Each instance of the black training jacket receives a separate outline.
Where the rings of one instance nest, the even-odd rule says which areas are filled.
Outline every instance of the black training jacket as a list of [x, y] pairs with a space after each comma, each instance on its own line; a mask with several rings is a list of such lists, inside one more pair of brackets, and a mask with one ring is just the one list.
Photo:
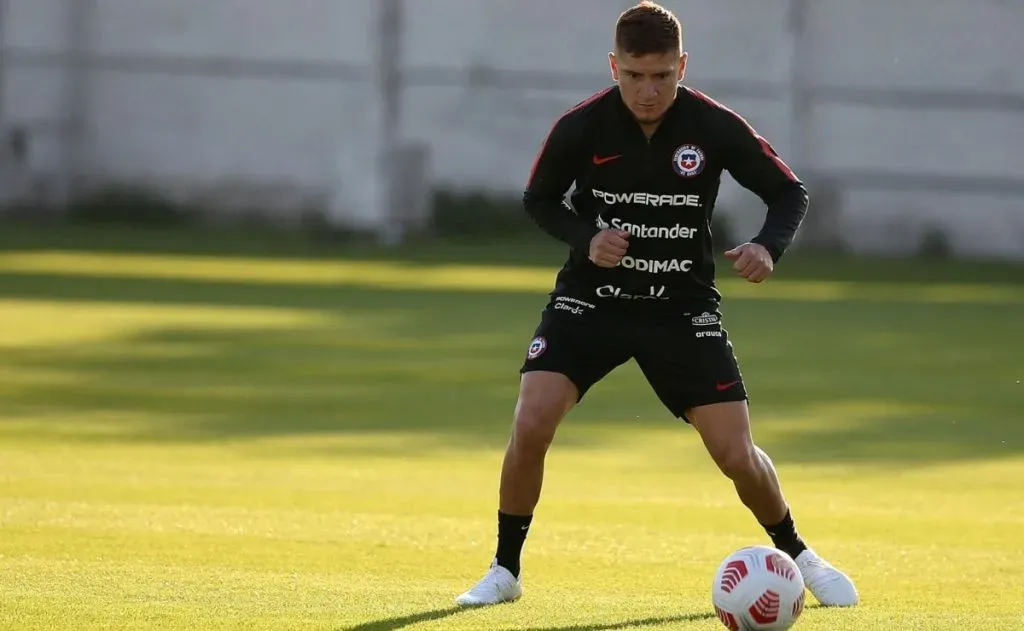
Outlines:
[[[575, 105], [555, 122], [534, 162], [523, 198], [525, 210], [544, 231], [571, 246], [569, 256], [558, 275], [551, 295], [571, 297], [589, 303], [629, 311], [644, 309], [673, 311], [722, 300], [715, 283], [714, 250], [710, 225], [723, 171], [761, 198], [768, 208], [763, 228], [751, 241], [764, 245], [777, 261], [791, 243], [808, 207], [807, 189], [771, 147], [741, 116], [696, 90], [679, 85], [676, 100], [649, 141], [623, 102], [617, 86], [610, 87]], [[629, 249], [617, 268], [598, 268], [588, 257], [590, 240], [601, 228], [612, 228], [629, 232]], [[575, 184], [570, 207], [564, 195]]]

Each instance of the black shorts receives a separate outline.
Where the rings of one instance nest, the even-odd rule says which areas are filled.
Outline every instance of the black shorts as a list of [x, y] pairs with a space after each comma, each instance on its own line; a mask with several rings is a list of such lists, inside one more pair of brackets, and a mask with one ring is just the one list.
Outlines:
[[520, 372], [549, 371], [565, 375], [577, 386], [580, 401], [590, 388], [617, 367], [633, 358], [659, 399], [672, 414], [689, 422], [685, 411], [700, 405], [748, 399], [740, 369], [719, 310], [715, 307], [695, 310], [677, 317], [612, 314], [601, 313], [594, 305], [566, 298], [555, 298], [543, 312]]

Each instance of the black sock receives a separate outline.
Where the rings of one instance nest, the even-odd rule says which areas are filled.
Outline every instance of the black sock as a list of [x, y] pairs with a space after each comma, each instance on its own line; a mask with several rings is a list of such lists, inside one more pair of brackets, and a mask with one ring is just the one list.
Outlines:
[[808, 548], [796, 531], [793, 519], [788, 509], [785, 517], [779, 524], [773, 525], [762, 525], [772, 540], [775, 547], [785, 552], [794, 559], [802, 552]]
[[498, 540], [496, 556], [497, 564], [505, 568], [518, 578], [521, 570], [520, 562], [522, 549], [532, 520], [532, 515], [523, 516], [506, 514], [498, 510]]

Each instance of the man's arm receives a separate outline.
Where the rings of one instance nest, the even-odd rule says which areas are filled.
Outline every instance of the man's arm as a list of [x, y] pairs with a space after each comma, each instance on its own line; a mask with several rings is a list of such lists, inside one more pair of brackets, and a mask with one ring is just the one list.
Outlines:
[[576, 214], [566, 202], [564, 196], [576, 178], [576, 169], [579, 162], [579, 140], [575, 128], [576, 122], [570, 114], [562, 118], [555, 123], [538, 154], [533, 165], [523, 197], [524, 208], [533, 220], [548, 234], [568, 244], [577, 251], [589, 252], [591, 239], [600, 231], [597, 226]]
[[740, 185], [758, 195], [767, 206], [767, 215], [761, 231], [750, 241], [767, 248], [773, 262], [777, 262], [791, 244], [807, 210], [809, 199], [806, 187], [778, 155], [772, 146], [745, 121], [735, 114], [727, 113], [726, 140], [729, 146], [726, 168]]

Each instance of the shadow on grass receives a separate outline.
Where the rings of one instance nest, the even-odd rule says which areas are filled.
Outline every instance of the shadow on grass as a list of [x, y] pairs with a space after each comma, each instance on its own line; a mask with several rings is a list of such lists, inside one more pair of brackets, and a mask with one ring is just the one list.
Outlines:
[[[6, 348], [0, 362], [5, 378], [0, 429], [7, 438], [49, 437], [74, 440], [188, 442], [322, 434], [375, 436], [420, 435], [424, 440], [382, 442], [381, 453], [448, 448], [500, 447], [505, 443], [517, 390], [517, 370], [530, 320], [495, 316], [488, 327], [448, 325], [424, 322], [424, 312], [410, 311], [370, 319], [338, 320], [313, 325], [247, 328], [240, 330], [158, 327], [87, 340]], [[917, 374], [901, 368], [896, 360], [867, 372], [861, 361], [827, 370], [796, 352], [791, 365], [754, 357], [744, 365], [754, 396], [753, 412], [762, 444], [786, 462], [888, 462], [908, 465], [1006, 456], [1024, 451], [1024, 428], [1012, 420], [1018, 386], [991, 384], [985, 375], [946, 374], [943, 365]], [[629, 363], [596, 387], [571, 417], [576, 441], [588, 441], [587, 426], [634, 432], [649, 427], [672, 426], [691, 431], [664, 411], [635, 367]], [[799, 384], [807, 370], [817, 373], [808, 386]], [[595, 443], [610, 439], [606, 431], [593, 433]], [[69, 325], [89, 312], [68, 313]], [[973, 380], [988, 390], [964, 387]], [[771, 375], [788, 373], [792, 382]]]
[[[305, 234], [269, 230], [221, 229], [201, 229], [107, 225], [36, 224], [0, 219], [0, 252], [23, 251], [105, 252], [181, 255], [212, 255], [224, 257], [253, 257], [277, 259], [335, 259], [392, 260], [440, 263], [445, 262], [551, 266], [553, 273], [566, 257], [566, 247], [538, 230], [511, 238], [476, 238], [471, 236], [415, 239], [398, 247], [384, 247], [360, 238], [343, 239], [314, 232]], [[1002, 261], [982, 261], [928, 260], [911, 258], [867, 257], [805, 251], [798, 248], [788, 255], [779, 270], [788, 278], [864, 280], [874, 282], [976, 282], [1018, 284], [1022, 266]], [[719, 269], [728, 270], [729, 263], [723, 258]]]
[[[0, 363], [4, 377], [0, 429], [6, 437], [56, 436], [84, 440], [198, 441], [312, 434], [413, 434], [427, 438], [415, 447], [505, 445], [518, 383], [517, 372], [545, 297], [526, 294], [385, 291], [310, 285], [263, 286], [232, 283], [0, 274], [0, 299], [11, 300], [0, 315], [5, 341]], [[1022, 368], [1015, 349], [1022, 313], [1020, 306], [757, 302], [733, 303], [726, 313], [751, 395], [758, 432], [776, 456], [790, 462], [857, 462], [926, 463], [1006, 456], [1024, 451], [1024, 426], [1016, 422], [1024, 393]], [[680, 424], [665, 412], [631, 363], [597, 386], [573, 415], [573, 424], [636, 430], [638, 415], [654, 425]], [[269, 310], [308, 316], [308, 322], [270, 326], [235, 325], [233, 319]], [[83, 326], [82, 337], [35, 344], [27, 340]], [[223, 321], [217, 327], [190, 313], [212, 311]], [[53, 321], [41, 322], [33, 306], [42, 302]], [[138, 309], [151, 311], [125, 323], [117, 319]], [[782, 422], [763, 421], [766, 410]], [[174, 319], [191, 317], [188, 327]]]
[[461, 607], [453, 606], [447, 608], [432, 610], [409, 615], [392, 617], [363, 623], [350, 627], [343, 627], [337, 631], [396, 631], [418, 623], [443, 619], [468, 610]]
[[386, 260], [400, 259], [412, 262], [468, 262], [502, 264], [536, 264], [559, 265], [567, 252], [564, 245], [550, 238], [538, 229], [532, 228], [529, 234], [480, 238], [466, 236], [413, 238], [398, 246], [384, 246], [365, 236], [311, 232], [280, 231], [269, 229], [161, 227], [149, 226], [47, 224], [37, 225], [0, 219], [0, 252], [28, 252], [51, 251], [74, 252], [105, 252], [125, 254], [217, 256], [227, 258], [255, 257], [269, 259], [335, 260], [339, 259]]
[[717, 618], [714, 613], [700, 613], [674, 616], [654, 617], [628, 620], [611, 623], [584, 623], [576, 625], [545, 627], [530, 627], [526, 629], [514, 630], [510, 629], [509, 631], [616, 631], [688, 623], [701, 622]]
[[[531, 627], [513, 631], [615, 631], [684, 623], [705, 621], [717, 617], [712, 613], [697, 613], [684, 615], [642, 618], [608, 623], [585, 623], [567, 626]], [[445, 619], [460, 612], [473, 611], [473, 608], [452, 607], [366, 622], [350, 627], [344, 627], [338, 631], [396, 631], [423, 622]]]

